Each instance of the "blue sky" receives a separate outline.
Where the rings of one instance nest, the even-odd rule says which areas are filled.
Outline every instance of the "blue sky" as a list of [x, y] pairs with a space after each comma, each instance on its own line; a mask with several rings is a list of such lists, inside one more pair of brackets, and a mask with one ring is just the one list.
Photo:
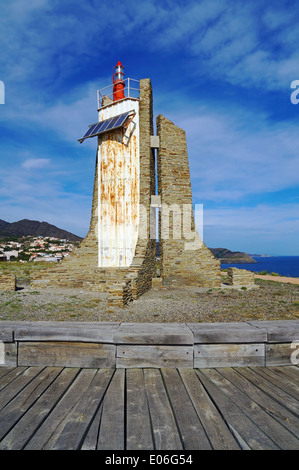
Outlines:
[[125, 66], [126, 77], [152, 79], [155, 116], [161, 113], [186, 131], [194, 204], [204, 204], [204, 242], [211, 247], [221, 247], [253, 253], [299, 255], [299, 106], [291, 103], [291, 82], [299, 79], [299, 3], [294, 1], [232, 1], [226, 0], [180, 1], [150, 0], [146, 1], [112, 0], [59, 1], [53, 0], [11, 0], [1, 3], [0, 28], [0, 80], [5, 84], [5, 104], [0, 104], [0, 219], [10, 222], [26, 218], [48, 222], [84, 237], [89, 229], [96, 149], [96, 139], [86, 140], [81, 146], [77, 141], [89, 125], [97, 120], [96, 90], [111, 84], [112, 67], [120, 60]]

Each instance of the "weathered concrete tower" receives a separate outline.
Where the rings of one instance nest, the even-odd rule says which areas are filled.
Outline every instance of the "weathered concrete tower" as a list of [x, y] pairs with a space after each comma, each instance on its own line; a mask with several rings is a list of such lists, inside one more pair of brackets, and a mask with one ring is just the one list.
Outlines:
[[[154, 137], [152, 91], [150, 79], [142, 79], [135, 85], [137, 81], [130, 79], [124, 80], [123, 66], [120, 62], [116, 65], [111, 94], [108, 89], [98, 91], [98, 122], [91, 125], [79, 142], [95, 137], [98, 141], [90, 227], [86, 236], [77, 249], [60, 263], [40, 273], [30, 282], [34, 288], [53, 285], [63, 287], [81, 287], [92, 290], [108, 292], [108, 301], [110, 305], [122, 306], [131, 300], [136, 299], [152, 286], [152, 280], [156, 275], [156, 239], [152, 206], [152, 201], [165, 208], [175, 203], [182, 211], [186, 205], [192, 206], [192, 198], [185, 133], [161, 115], [157, 120], [157, 136]], [[165, 285], [176, 285], [191, 284], [207, 286], [220, 285], [220, 264], [203, 244], [197, 234], [190, 246], [190, 238], [178, 240], [173, 237], [163, 237], [164, 233], [160, 232], [160, 244], [163, 281]], [[157, 160], [158, 166], [158, 197], [156, 193], [155, 162], [155, 148], [158, 148]], [[174, 226], [171, 217], [169, 224], [170, 233]], [[195, 234], [194, 221], [192, 217], [192, 226]]]

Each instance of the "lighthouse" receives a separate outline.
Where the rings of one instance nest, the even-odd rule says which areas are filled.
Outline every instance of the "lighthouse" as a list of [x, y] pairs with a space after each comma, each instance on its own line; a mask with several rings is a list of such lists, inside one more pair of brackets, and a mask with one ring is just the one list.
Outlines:
[[124, 89], [125, 85], [124, 78], [124, 67], [119, 60], [118, 62], [114, 68], [115, 70], [113, 74], [113, 101], [117, 101], [125, 98]]
[[[30, 280], [32, 286], [80, 287], [108, 293], [108, 305], [122, 307], [143, 294], [156, 282], [156, 231], [152, 230], [153, 222], [151, 216], [159, 207], [160, 286], [188, 286], [217, 287], [221, 285], [220, 263], [205, 245], [196, 231], [192, 209], [192, 194], [185, 131], [161, 115], [156, 117], [156, 136], [153, 121], [153, 96], [150, 78], [136, 80], [124, 77], [124, 66], [119, 60], [113, 68], [113, 75], [111, 84], [97, 92], [97, 122], [90, 125], [78, 142], [82, 143], [92, 137], [96, 143], [96, 160], [90, 226], [86, 236], [75, 250], [57, 266], [40, 272]], [[185, 231], [186, 207], [193, 240]], [[165, 236], [165, 221], [169, 235]]]
[[[134, 255], [138, 234], [139, 176], [139, 100], [124, 95], [124, 83], [122, 78], [117, 78], [113, 85], [113, 103], [99, 109], [99, 122], [105, 122], [112, 119], [112, 125], [117, 126], [102, 133], [98, 137], [98, 206], [99, 210], [98, 227], [99, 251], [99, 267], [125, 267], [130, 266]], [[118, 77], [122, 77], [121, 66], [117, 64], [116, 73]]]
[[119, 60], [114, 69], [112, 84], [112, 99], [104, 93], [98, 109], [98, 122], [92, 125], [80, 141], [84, 141], [86, 138], [97, 137], [98, 141], [97, 149], [98, 213], [97, 235], [98, 239], [98, 267], [128, 267], [132, 263], [139, 231], [139, 189], [140, 185], [139, 176], [140, 161], [139, 150], [139, 99], [132, 96], [132, 86], [128, 88], [127, 97], [125, 93], [124, 67]]

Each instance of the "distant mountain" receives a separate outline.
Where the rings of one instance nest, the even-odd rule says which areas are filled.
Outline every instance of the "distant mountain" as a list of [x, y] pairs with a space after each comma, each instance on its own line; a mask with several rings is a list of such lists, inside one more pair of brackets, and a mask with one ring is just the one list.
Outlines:
[[[52, 237], [74, 241], [81, 241], [83, 238], [46, 222], [42, 222], [25, 219], [16, 222], [10, 223], [0, 219], [0, 239], [11, 237], [17, 238], [25, 236], [33, 236]], [[224, 263], [255, 263], [256, 261], [246, 253], [237, 251], [231, 251], [225, 248], [209, 248], [215, 257]], [[157, 256], [159, 256], [159, 244], [157, 241]]]
[[[246, 253], [237, 251], [236, 252], [228, 250], [229, 249], [223, 248], [209, 248], [209, 249], [217, 259], [224, 263], [232, 264], [251, 263], [256, 263], [256, 260], [255, 260], [250, 256]], [[160, 256], [159, 243], [158, 241], [156, 244], [156, 256]]]
[[231, 264], [238, 263], [256, 263], [256, 260], [255, 260], [250, 256], [246, 253], [237, 251], [231, 251], [225, 248], [209, 248], [209, 250], [213, 253], [215, 257], [224, 263], [233, 263]]
[[9, 223], [5, 221], [0, 219], [0, 234], [1, 232], [1, 231], [5, 229]]
[[12, 237], [35, 236], [52, 237], [74, 241], [81, 241], [82, 238], [48, 223], [24, 219], [17, 222], [9, 223], [5, 221], [0, 219], [0, 239], [8, 237]]

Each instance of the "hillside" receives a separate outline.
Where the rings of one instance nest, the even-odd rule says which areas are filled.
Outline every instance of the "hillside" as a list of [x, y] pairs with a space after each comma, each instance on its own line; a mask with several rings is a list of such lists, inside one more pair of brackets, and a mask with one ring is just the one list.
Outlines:
[[[17, 238], [27, 236], [33, 236], [52, 237], [74, 241], [81, 241], [83, 237], [80, 237], [46, 222], [42, 222], [26, 219], [11, 223], [5, 221], [0, 219], [0, 240], [9, 237], [13, 237]], [[255, 263], [256, 261], [246, 253], [237, 251], [231, 251], [225, 248], [209, 248], [216, 258], [220, 259], [224, 263]], [[159, 245], [157, 241], [157, 256], [159, 256]]]
[[[209, 249], [217, 259], [224, 263], [233, 263], [231, 264], [240, 263], [256, 263], [256, 260], [255, 260], [250, 256], [246, 253], [237, 251], [235, 252], [225, 248], [209, 248]], [[156, 252], [157, 256], [160, 256], [159, 243], [158, 241], [156, 245], [157, 250]]]
[[3, 239], [7, 237], [15, 237], [17, 238], [25, 236], [33, 236], [52, 237], [74, 241], [79, 241], [83, 239], [69, 232], [59, 228], [46, 222], [42, 222], [25, 219], [15, 222], [9, 223], [5, 221], [0, 219], [0, 239]]
[[255, 260], [250, 256], [246, 253], [237, 251], [231, 251], [225, 248], [209, 248], [216, 258], [220, 259], [221, 262], [226, 263], [256, 263], [256, 260]]

